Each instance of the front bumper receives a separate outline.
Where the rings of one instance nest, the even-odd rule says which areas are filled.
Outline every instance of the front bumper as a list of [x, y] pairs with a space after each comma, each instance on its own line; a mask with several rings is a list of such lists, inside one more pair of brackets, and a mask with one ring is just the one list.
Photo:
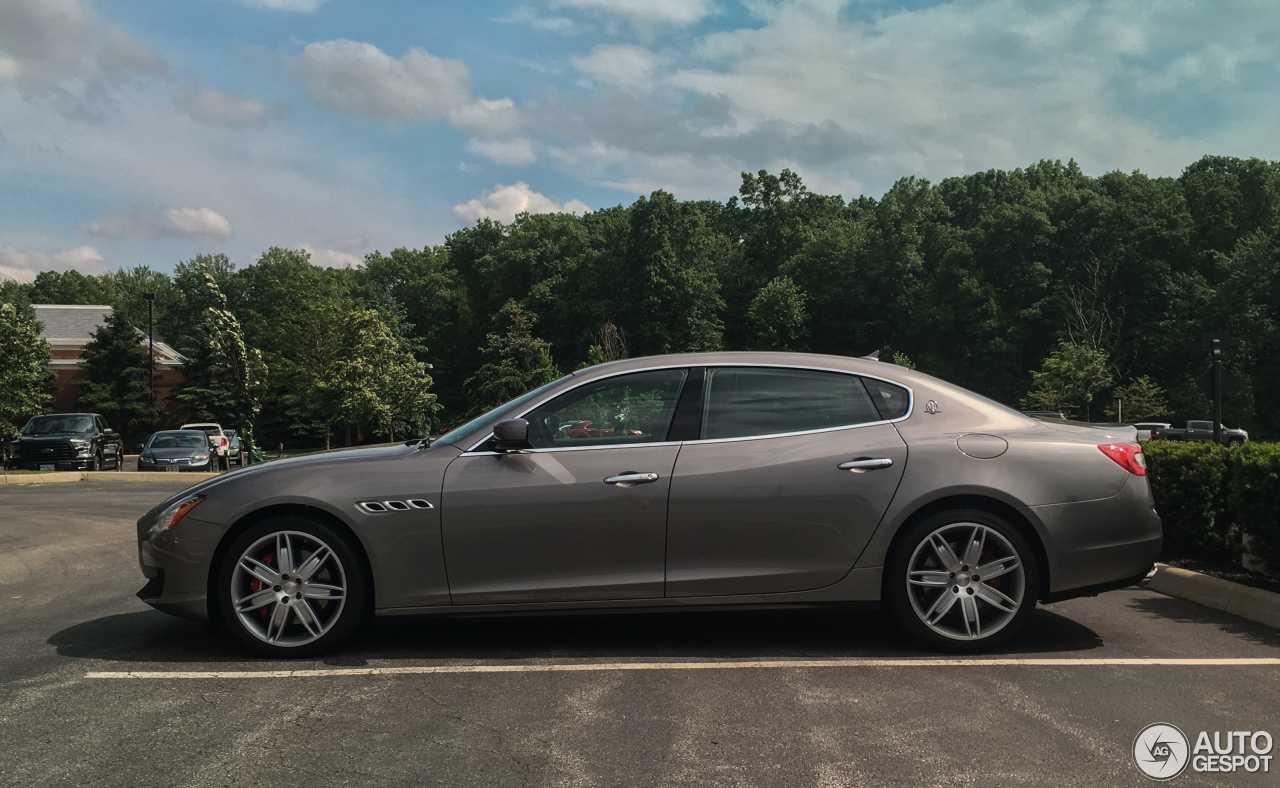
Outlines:
[[177, 467], [179, 472], [209, 472], [212, 468], [213, 462], [212, 458], [200, 464], [196, 464], [180, 463], [182, 464], [152, 462], [146, 461], [140, 457], [138, 461], [138, 471], [148, 471], [171, 472], [170, 468]]
[[[10, 468], [14, 470], [25, 470], [38, 471], [42, 470], [63, 471], [89, 470], [94, 459], [91, 455], [85, 457], [78, 457], [71, 460], [65, 460], [50, 462], [26, 461], [10, 460]], [[45, 466], [52, 466], [50, 469]]]
[[1149, 486], [1145, 478], [1133, 476], [1113, 497], [1098, 500], [1030, 507], [1025, 511], [1042, 525], [1049, 568], [1049, 585], [1046, 599], [1056, 599], [1137, 583], [1154, 564], [1162, 547], [1162, 523], [1154, 508]]
[[210, 572], [215, 551], [228, 527], [195, 519], [189, 514], [173, 528], [156, 534], [149, 533], [151, 525], [158, 512], [154, 509], [137, 522], [140, 569], [149, 582], [137, 595], [140, 599], [158, 610], [187, 619], [206, 622], [210, 620], [208, 601]]

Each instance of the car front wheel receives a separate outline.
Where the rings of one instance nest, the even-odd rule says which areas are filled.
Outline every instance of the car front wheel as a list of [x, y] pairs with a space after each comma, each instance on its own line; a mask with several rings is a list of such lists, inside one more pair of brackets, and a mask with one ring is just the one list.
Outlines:
[[960, 510], [936, 514], [909, 528], [886, 566], [886, 595], [889, 607], [899, 624], [913, 637], [931, 647], [943, 650], [967, 652], [983, 650], [1014, 636], [1025, 624], [1035, 607], [1039, 576], [1035, 556], [1024, 537], [1002, 518], [982, 510]]
[[353, 634], [364, 617], [370, 597], [367, 571], [349, 537], [323, 523], [297, 516], [276, 516], [255, 525], [234, 541], [220, 566], [218, 589], [221, 613], [236, 638], [255, 651], [274, 657], [307, 657], [329, 651]]

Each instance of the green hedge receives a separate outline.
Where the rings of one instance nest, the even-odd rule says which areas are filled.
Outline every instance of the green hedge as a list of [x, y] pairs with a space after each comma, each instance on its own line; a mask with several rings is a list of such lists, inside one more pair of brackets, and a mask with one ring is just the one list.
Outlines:
[[1251, 551], [1265, 560], [1272, 572], [1280, 570], [1280, 444], [1263, 444], [1249, 443], [1232, 451], [1232, 461], [1229, 506], [1241, 528], [1251, 536]]
[[1206, 443], [1151, 441], [1143, 444], [1156, 508], [1162, 518], [1165, 536], [1163, 557], [1237, 562], [1242, 552], [1241, 533], [1250, 533], [1252, 552], [1264, 559], [1272, 569], [1280, 566], [1280, 443], [1252, 443], [1233, 449]]
[[1164, 533], [1163, 558], [1190, 558], [1208, 561], [1237, 561], [1241, 554], [1241, 539], [1228, 503], [1228, 493], [1232, 469], [1231, 450], [1215, 444], [1194, 442], [1152, 441], [1143, 445], [1156, 508], [1162, 519]]

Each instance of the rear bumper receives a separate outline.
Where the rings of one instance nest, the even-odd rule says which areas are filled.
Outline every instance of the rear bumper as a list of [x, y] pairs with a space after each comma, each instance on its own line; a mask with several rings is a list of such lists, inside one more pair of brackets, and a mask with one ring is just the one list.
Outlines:
[[1162, 524], [1154, 508], [1149, 486], [1145, 478], [1134, 476], [1113, 497], [1099, 500], [1031, 507], [1025, 511], [1041, 524], [1049, 566], [1049, 586], [1044, 597], [1050, 601], [1133, 584], [1141, 580], [1154, 564], [1162, 546]]

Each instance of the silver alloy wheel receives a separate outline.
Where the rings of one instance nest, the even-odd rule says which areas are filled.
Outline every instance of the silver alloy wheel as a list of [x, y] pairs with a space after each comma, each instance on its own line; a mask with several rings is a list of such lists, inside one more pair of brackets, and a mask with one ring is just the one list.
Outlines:
[[313, 535], [297, 531], [281, 531], [266, 535], [249, 546], [241, 555], [232, 574], [230, 588], [232, 607], [244, 628], [262, 641], [275, 646], [294, 647], [312, 643], [326, 634], [341, 617], [347, 593], [346, 574], [338, 556], [331, 547]]
[[909, 561], [906, 580], [908, 597], [916, 615], [932, 631], [952, 640], [980, 640], [995, 634], [1011, 622], [1021, 605], [1026, 588], [1023, 560], [1008, 539], [994, 529], [982, 524], [963, 522], [949, 524], [936, 529], [917, 546]]

